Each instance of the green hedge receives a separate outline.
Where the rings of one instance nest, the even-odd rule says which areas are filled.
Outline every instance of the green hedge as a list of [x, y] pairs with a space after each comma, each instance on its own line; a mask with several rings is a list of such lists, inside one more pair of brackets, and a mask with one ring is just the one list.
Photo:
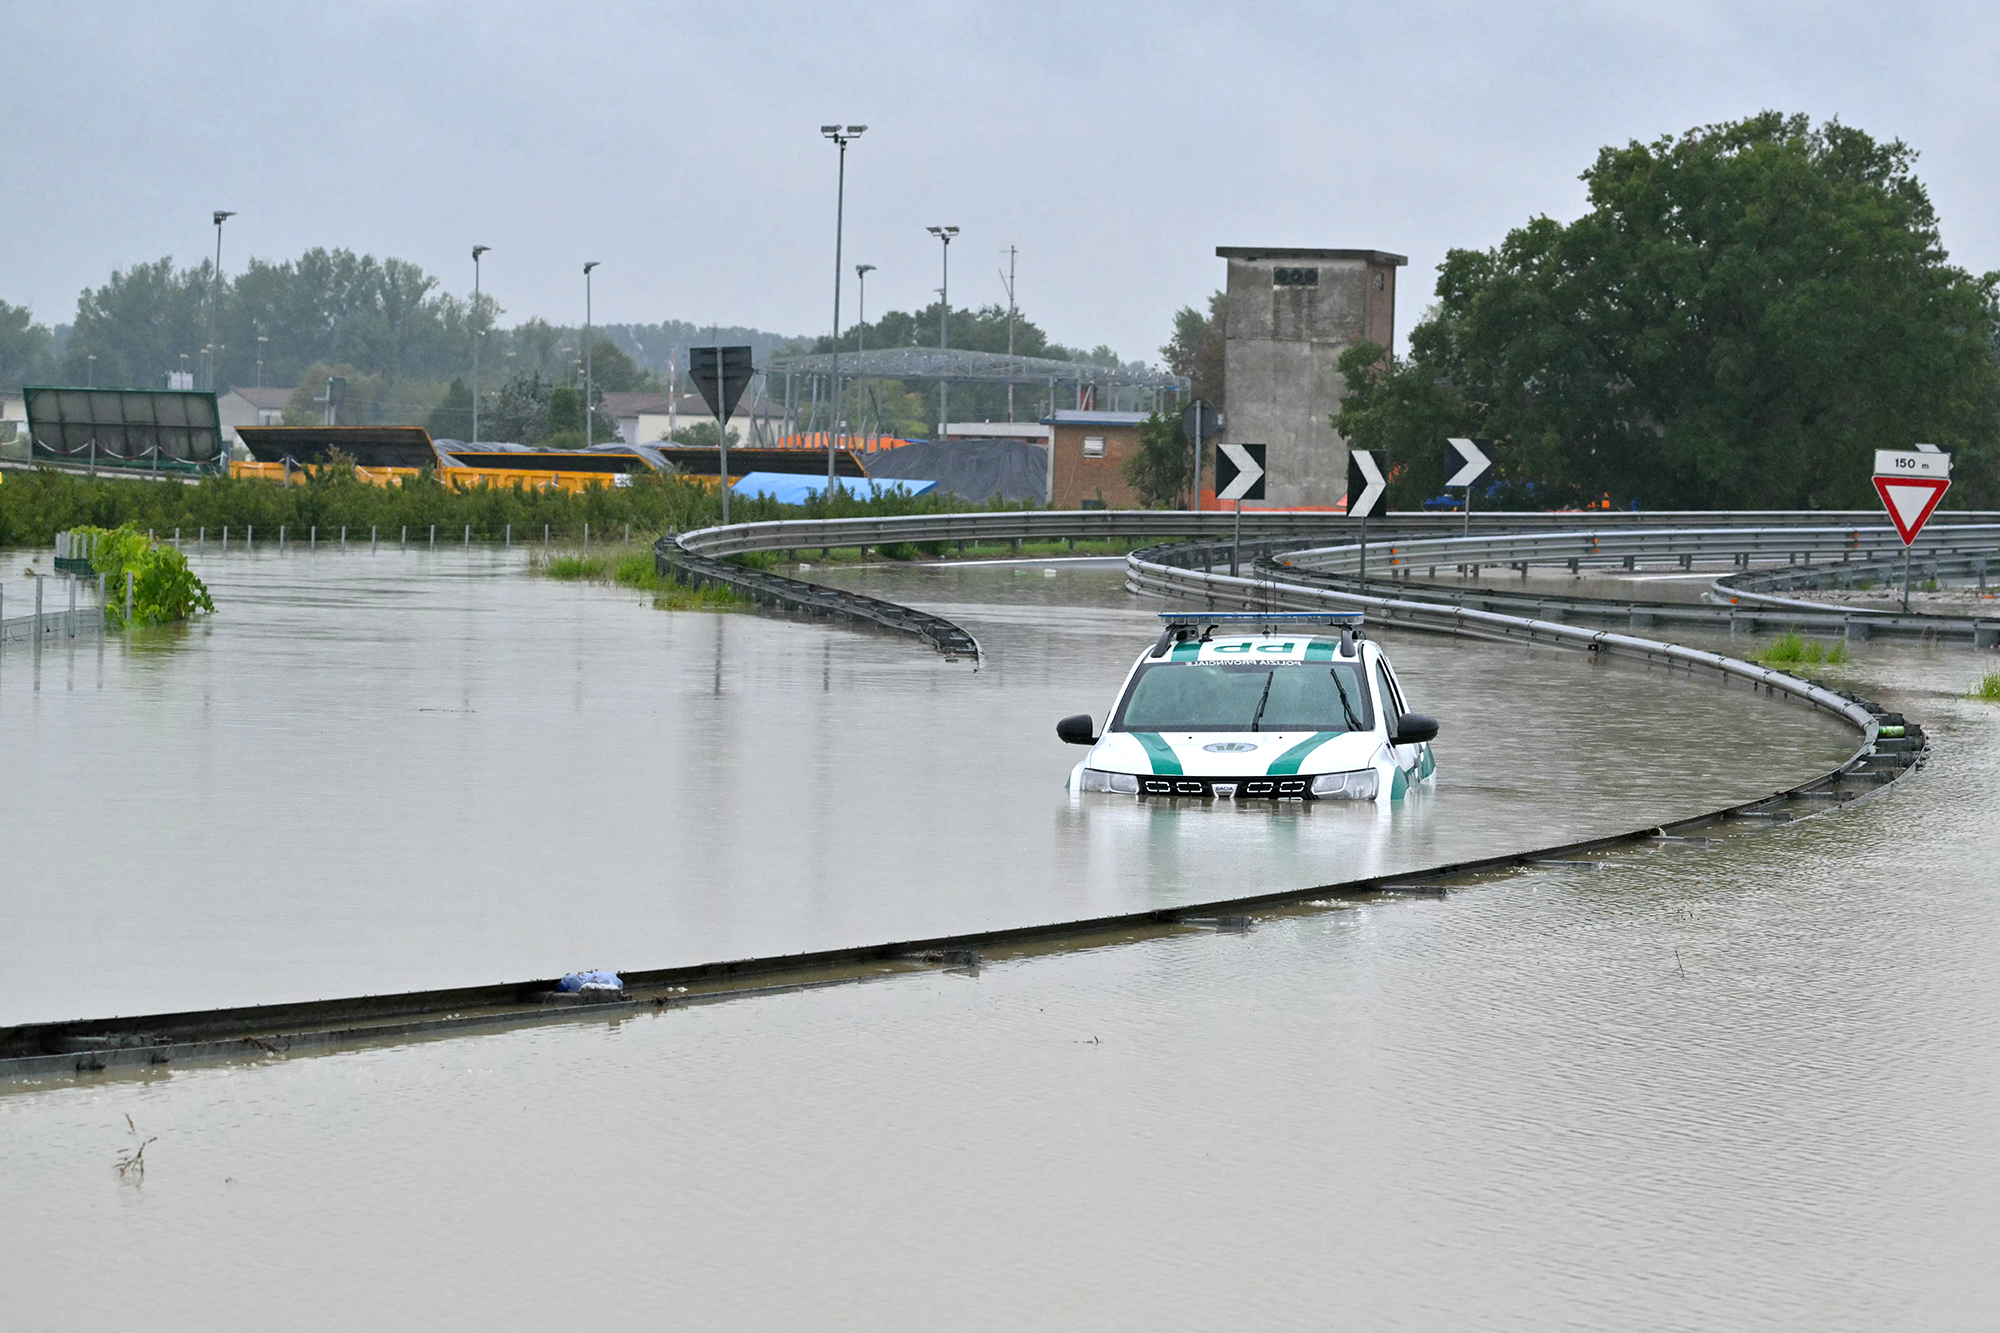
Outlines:
[[[306, 485], [289, 486], [261, 480], [211, 477], [196, 483], [82, 477], [49, 469], [0, 476], [0, 545], [49, 545], [59, 530], [88, 526], [110, 529], [127, 526], [164, 537], [178, 527], [186, 539], [205, 527], [213, 539], [227, 525], [235, 534], [250, 526], [274, 538], [281, 524], [300, 537], [316, 525], [324, 535], [347, 526], [351, 539], [376, 526], [386, 540], [407, 525], [414, 534], [435, 526], [457, 539], [468, 525], [481, 540], [499, 540], [511, 523], [516, 542], [538, 539], [545, 524], [555, 536], [574, 541], [589, 524], [593, 535], [609, 535], [630, 523], [634, 536], [695, 529], [720, 523], [720, 498], [715, 486], [671, 475], [637, 475], [630, 486], [592, 486], [580, 492], [489, 487], [454, 488], [429, 475], [385, 487], [362, 481], [348, 469], [321, 468]], [[954, 499], [891, 494], [872, 501], [842, 493], [788, 506], [769, 499], [732, 496], [732, 521], [962, 512], [1029, 505], [966, 505]]]

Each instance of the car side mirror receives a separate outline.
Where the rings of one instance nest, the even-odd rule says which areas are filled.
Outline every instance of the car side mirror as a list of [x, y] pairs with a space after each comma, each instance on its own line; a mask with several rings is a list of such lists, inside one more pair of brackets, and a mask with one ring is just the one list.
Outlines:
[[1092, 718], [1088, 715], [1074, 715], [1061, 719], [1056, 726], [1056, 732], [1060, 740], [1068, 744], [1087, 745], [1093, 744], [1098, 740]]
[[1390, 739], [1391, 744], [1408, 745], [1430, 742], [1438, 733], [1438, 723], [1434, 718], [1416, 713], [1404, 713], [1398, 717]]

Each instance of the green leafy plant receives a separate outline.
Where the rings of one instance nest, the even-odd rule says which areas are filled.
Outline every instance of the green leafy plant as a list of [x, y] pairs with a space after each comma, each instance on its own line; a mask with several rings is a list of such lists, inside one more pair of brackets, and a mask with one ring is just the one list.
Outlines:
[[[112, 530], [86, 526], [72, 530], [95, 540], [92, 569], [106, 577], [105, 613], [108, 624], [121, 629], [129, 624], [159, 624], [190, 619], [197, 612], [214, 612], [213, 602], [203, 582], [193, 574], [180, 550], [161, 544], [129, 523]], [[132, 577], [131, 619], [126, 621], [124, 587], [128, 572]]]
[[1817, 640], [1808, 640], [1795, 631], [1790, 631], [1780, 637], [1753, 659], [1765, 665], [1784, 666], [1805, 664], [1810, 665], [1846, 665], [1851, 659], [1844, 644], [1836, 642], [1829, 646]]
[[1970, 688], [1969, 697], [1986, 702], [2000, 704], [2000, 671], [1988, 671]]

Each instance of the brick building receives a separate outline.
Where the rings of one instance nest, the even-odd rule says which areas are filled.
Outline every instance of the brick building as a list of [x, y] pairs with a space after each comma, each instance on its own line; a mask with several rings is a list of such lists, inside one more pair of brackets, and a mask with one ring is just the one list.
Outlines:
[[1048, 502], [1051, 509], [1079, 509], [1087, 502], [1116, 510], [1138, 507], [1137, 497], [1122, 473], [1122, 464], [1138, 452], [1140, 445], [1139, 425], [1147, 419], [1144, 413], [1064, 410], [1042, 419], [1050, 429]]

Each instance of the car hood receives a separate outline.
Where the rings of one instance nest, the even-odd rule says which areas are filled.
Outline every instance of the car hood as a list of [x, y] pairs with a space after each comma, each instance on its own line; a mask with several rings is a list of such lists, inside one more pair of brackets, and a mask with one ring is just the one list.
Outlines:
[[1383, 741], [1375, 732], [1262, 731], [1258, 732], [1112, 732], [1101, 737], [1085, 761], [1089, 767], [1103, 771], [1139, 774], [1174, 774], [1205, 777], [1240, 777], [1349, 771], [1369, 766]]

